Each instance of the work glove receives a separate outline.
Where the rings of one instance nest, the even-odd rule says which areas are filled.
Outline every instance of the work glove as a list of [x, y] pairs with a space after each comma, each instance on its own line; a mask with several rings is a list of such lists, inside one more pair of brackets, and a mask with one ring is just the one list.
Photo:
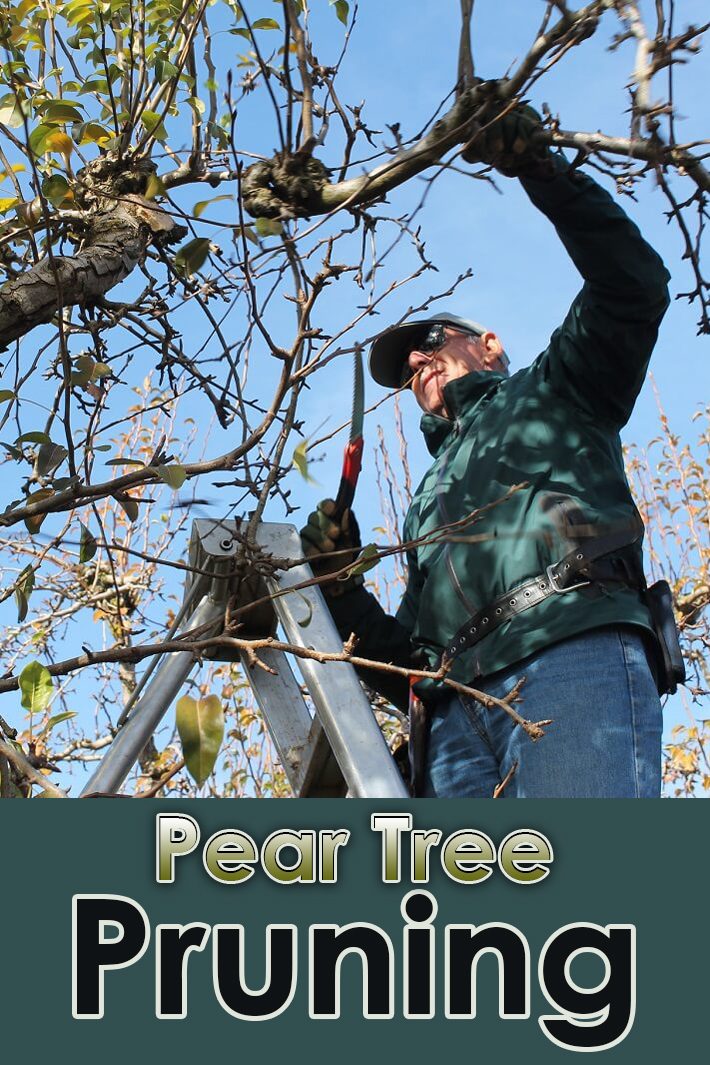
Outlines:
[[529, 105], [519, 105], [497, 120], [493, 117], [503, 104], [497, 99], [498, 82], [490, 81], [481, 84], [490, 98], [478, 120], [480, 126], [484, 127], [481, 132], [475, 134], [462, 150], [462, 158], [469, 163], [481, 162], [493, 167], [506, 177], [530, 177], [549, 180], [556, 175], [551, 153], [546, 145], [535, 142], [533, 138], [542, 128], [542, 117]]
[[[309, 515], [308, 522], [300, 531], [304, 554], [311, 566], [314, 576], [321, 577], [337, 572], [354, 563], [360, 551], [361, 543], [359, 528], [354, 515], [350, 509], [345, 510], [340, 519], [334, 519], [335, 503], [332, 499], [325, 499], [319, 503], [316, 510]], [[343, 579], [336, 579], [320, 585], [326, 597], [337, 597], [363, 584], [364, 577], [360, 574]], [[350, 553], [338, 554], [332, 557], [330, 553], [343, 551], [351, 547]]]

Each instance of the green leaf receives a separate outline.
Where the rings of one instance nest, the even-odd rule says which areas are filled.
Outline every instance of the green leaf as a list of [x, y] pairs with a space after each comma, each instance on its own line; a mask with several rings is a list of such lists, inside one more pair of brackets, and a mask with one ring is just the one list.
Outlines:
[[18, 460], [18, 461], [23, 459], [23, 455], [21, 450], [17, 448], [13, 445], [3, 441], [0, 441], [0, 446], [4, 447], [13, 459]]
[[52, 477], [52, 485], [55, 491], [63, 491], [75, 484], [79, 483], [80, 479], [77, 475], [69, 477]]
[[74, 147], [71, 138], [56, 126], [41, 123], [29, 134], [29, 146], [34, 155], [38, 156], [46, 153], [55, 152], [63, 155], [68, 158]]
[[38, 474], [42, 477], [49, 477], [61, 464], [68, 455], [68, 450], [61, 445], [49, 441], [48, 443], [43, 443], [38, 452], [36, 464]]
[[192, 213], [195, 217], [199, 218], [207, 207], [212, 204], [222, 201], [233, 201], [233, 197], [229, 195], [221, 195], [211, 199], [200, 201], [194, 205]]
[[309, 474], [307, 453], [309, 442], [308, 438], [297, 445], [293, 452], [292, 464], [306, 481], [310, 483], [315, 483], [313, 478]]
[[59, 724], [65, 721], [73, 718], [77, 716], [77, 711], [64, 711], [49, 718], [40, 735], [46, 737], [51, 730]]
[[34, 588], [35, 580], [35, 572], [31, 565], [27, 565], [22, 571], [18, 579], [18, 586], [22, 587], [25, 594], [29, 596]]
[[68, 123], [79, 122], [83, 121], [83, 115], [75, 105], [63, 100], [51, 101], [48, 105], [37, 108], [41, 112], [44, 119], [49, 122]]
[[79, 562], [84, 563], [90, 561], [96, 555], [97, 549], [97, 544], [96, 540], [88, 528], [80, 521], [81, 530], [79, 554]]
[[139, 506], [136, 500], [127, 495], [119, 499], [118, 500], [119, 504], [127, 516], [131, 523], [135, 522], [138, 518], [139, 514]]
[[186, 479], [186, 472], [183, 466], [175, 463], [170, 465], [163, 465], [156, 467], [157, 472], [159, 476], [167, 485], [176, 490], [180, 488]]
[[42, 192], [45, 197], [55, 208], [59, 208], [68, 199], [73, 199], [73, 194], [66, 178], [59, 174], [55, 174], [45, 179], [42, 184]]
[[176, 708], [176, 723], [182, 746], [187, 769], [200, 788], [213, 770], [224, 737], [224, 713], [220, 699], [215, 694], [198, 700], [186, 695], [178, 700]]
[[143, 194], [145, 199], [152, 200], [159, 196], [163, 196], [166, 191], [165, 185], [161, 178], [155, 174], [150, 174], [147, 180], [145, 189]]
[[235, 227], [235, 234], [243, 234], [250, 243], [258, 245], [259, 241], [254, 231], [250, 226], [246, 225], [246, 226]]
[[19, 624], [25, 620], [28, 610], [28, 599], [23, 590], [19, 587], [15, 589], [14, 595], [18, 611], [17, 623]]
[[370, 543], [364, 547], [355, 563], [349, 567], [347, 571], [338, 578], [340, 580], [346, 580], [353, 576], [362, 574], [375, 567], [380, 563], [380, 557], [376, 544]]
[[[107, 466], [125, 466], [144, 467], [145, 465], [144, 461], [121, 457], [107, 460], [105, 464]], [[94, 449], [99, 451], [99, 448]]]
[[161, 84], [178, 74], [178, 67], [167, 60], [160, 58], [156, 60], [155, 69], [156, 77]]
[[71, 0], [65, 7], [62, 13], [67, 22], [71, 25], [77, 22], [91, 12], [93, 5], [93, 0]]
[[17, 439], [15, 443], [27, 443], [50, 444], [51, 440], [48, 434], [42, 431], [30, 431], [20, 435]]
[[[25, 526], [30, 533], [37, 533], [48, 514], [45, 513], [28, 516], [24, 520]], [[49, 488], [45, 488], [37, 491], [29, 495], [26, 500], [26, 504], [40, 502], [49, 498], [55, 494], [53, 489]]]
[[147, 110], [141, 115], [141, 122], [148, 133], [153, 135], [156, 140], [163, 142], [167, 140], [167, 132], [161, 117], [158, 113]]
[[35, 574], [30, 564], [22, 572], [18, 578], [15, 589], [15, 598], [18, 609], [18, 623], [24, 621], [27, 614], [29, 601], [35, 582]]
[[53, 695], [53, 685], [50, 673], [40, 662], [33, 660], [23, 669], [19, 677], [19, 685], [22, 697], [20, 705], [32, 714], [41, 713], [48, 705]]
[[347, 0], [329, 0], [330, 4], [335, 8], [337, 18], [345, 25], [347, 25], [349, 13], [349, 5]]
[[252, 29], [256, 30], [258, 29], [279, 30], [280, 28], [279, 23], [275, 20], [271, 18], [261, 18], [252, 23]]
[[93, 358], [89, 355], [80, 355], [74, 360], [75, 370], [71, 371], [70, 382], [72, 386], [83, 387], [95, 377], [95, 372], [97, 364]]
[[175, 257], [175, 267], [179, 273], [188, 278], [200, 269], [207, 258], [211, 241], [207, 238], [195, 238], [181, 247]]
[[262, 217], [258, 217], [255, 222], [255, 228], [260, 237], [264, 237], [274, 235], [280, 235], [283, 231], [283, 226], [280, 220]]
[[8, 390], [0, 390], [0, 402], [5, 402], [15, 398], [15, 392]]
[[24, 120], [23, 111], [27, 110], [27, 101], [19, 100], [14, 93], [3, 96], [0, 100], [0, 122], [3, 124], [12, 128], [19, 128], [23, 126]]

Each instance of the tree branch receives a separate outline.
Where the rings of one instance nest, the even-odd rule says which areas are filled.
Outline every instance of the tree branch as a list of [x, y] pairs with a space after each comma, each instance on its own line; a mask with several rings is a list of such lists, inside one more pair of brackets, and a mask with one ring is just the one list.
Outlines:
[[80, 251], [74, 256], [54, 256], [52, 263], [47, 258], [6, 283], [0, 290], [0, 350], [39, 325], [49, 323], [58, 311], [58, 281], [60, 286], [62, 307], [91, 305], [130, 274], [142, 260], [157, 231], [162, 230], [164, 235], [177, 236], [183, 231], [163, 211], [138, 197], [127, 197], [120, 203], [86, 218], [89, 222], [87, 236]]
[[13, 746], [0, 740], [0, 755], [13, 765], [20, 777], [40, 787], [52, 797], [57, 798], [68, 798], [66, 793], [48, 780], [48, 778], [35, 769], [24, 755]]

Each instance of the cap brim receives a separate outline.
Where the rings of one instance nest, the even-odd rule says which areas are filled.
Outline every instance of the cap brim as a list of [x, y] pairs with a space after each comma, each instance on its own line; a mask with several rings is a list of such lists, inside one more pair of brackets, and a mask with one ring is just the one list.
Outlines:
[[373, 342], [369, 357], [369, 371], [373, 379], [379, 384], [388, 388], [399, 388], [401, 383], [402, 367], [417, 338], [427, 331], [431, 325], [431, 321], [410, 323], [395, 327], [382, 334]]

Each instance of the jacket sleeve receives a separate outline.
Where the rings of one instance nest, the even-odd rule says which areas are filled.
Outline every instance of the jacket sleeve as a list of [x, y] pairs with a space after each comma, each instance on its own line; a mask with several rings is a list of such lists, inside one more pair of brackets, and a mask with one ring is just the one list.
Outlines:
[[628, 421], [645, 376], [661, 320], [669, 301], [667, 285], [670, 276], [657, 253], [645, 242], [635, 224], [601, 187], [586, 175], [570, 168], [563, 156], [553, 156], [558, 174], [551, 180], [522, 179], [521, 183], [532, 202], [550, 219], [584, 282], [561, 327], [556, 330], [538, 365], [555, 391], [596, 419], [601, 419], [618, 429]]
[[[412, 663], [412, 649], [410, 639], [416, 618], [417, 589], [410, 565], [410, 575], [406, 591], [396, 616], [388, 615], [373, 595], [361, 586], [339, 597], [329, 600], [328, 604], [340, 636], [344, 641], [354, 632], [358, 639], [357, 652], [359, 656], [408, 668]], [[407, 678], [375, 669], [357, 669], [358, 674], [365, 683], [402, 710], [407, 711], [409, 693]]]

